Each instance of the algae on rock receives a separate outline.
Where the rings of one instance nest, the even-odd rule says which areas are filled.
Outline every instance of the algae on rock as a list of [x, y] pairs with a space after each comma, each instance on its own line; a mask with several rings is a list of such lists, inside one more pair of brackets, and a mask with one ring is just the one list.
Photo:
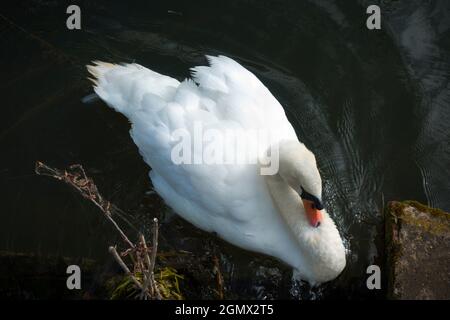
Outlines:
[[438, 209], [431, 208], [415, 201], [409, 201], [399, 202], [393, 201], [388, 203], [385, 214], [386, 222], [386, 243], [388, 278], [388, 298], [397, 299], [450, 299], [450, 214]]

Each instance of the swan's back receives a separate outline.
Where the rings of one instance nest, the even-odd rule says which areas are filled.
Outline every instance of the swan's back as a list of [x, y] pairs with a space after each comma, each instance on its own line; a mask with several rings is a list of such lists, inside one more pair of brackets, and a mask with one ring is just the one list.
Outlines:
[[[287, 119], [282, 107], [265, 86], [250, 72], [229, 57], [207, 57], [211, 65], [192, 68], [192, 80], [179, 81], [155, 72], [136, 64], [115, 65], [99, 62], [87, 67], [94, 77], [95, 91], [107, 104], [127, 117], [132, 125], [130, 133], [146, 163], [152, 167], [150, 175], [155, 189], [176, 212], [195, 225], [207, 231], [214, 231], [230, 242], [245, 248], [277, 256], [292, 265], [299, 263], [288, 253], [298, 249], [286, 225], [274, 207], [266, 186], [255, 163], [259, 155], [257, 151], [250, 154], [249, 164], [174, 164], [170, 153], [179, 141], [173, 138], [173, 132], [182, 129], [194, 138], [196, 126], [200, 124], [205, 129], [214, 129], [224, 133], [227, 129], [238, 130], [263, 130], [270, 132], [271, 140], [297, 139], [293, 128]], [[232, 148], [226, 148], [227, 141], [223, 141], [225, 153], [237, 152]], [[209, 144], [203, 141], [203, 148]]]

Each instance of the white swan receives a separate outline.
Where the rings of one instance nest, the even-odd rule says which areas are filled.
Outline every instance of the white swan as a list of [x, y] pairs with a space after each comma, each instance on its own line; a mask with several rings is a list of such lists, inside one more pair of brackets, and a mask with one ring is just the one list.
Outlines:
[[[200, 66], [192, 69], [192, 80], [179, 81], [152, 71], [137, 64], [116, 65], [97, 61], [87, 68], [93, 77], [95, 92], [111, 107], [125, 115], [133, 125], [129, 132], [145, 161], [152, 169], [149, 175], [155, 189], [168, 205], [184, 218], [201, 229], [217, 233], [222, 238], [237, 246], [276, 257], [294, 268], [294, 276], [315, 284], [331, 280], [337, 277], [345, 266], [345, 250], [338, 230], [321, 203], [322, 186], [314, 155], [299, 141], [281, 106], [268, 90], [254, 75], [232, 59], [222, 56], [215, 57], [207, 56], [211, 66]], [[173, 160], [173, 151], [179, 143], [172, 133], [178, 130], [194, 135], [198, 123], [219, 133], [231, 128], [238, 130], [262, 129], [270, 134], [270, 142], [265, 144], [266, 149], [279, 151], [279, 170], [273, 175], [260, 175], [262, 151], [249, 151], [249, 158], [255, 162], [228, 164], [176, 164]], [[218, 139], [213, 142], [225, 146], [228, 142]], [[238, 152], [231, 148], [224, 152], [229, 155]], [[200, 146], [207, 147], [212, 141], [202, 141]], [[254, 137], [252, 142], [261, 144], [260, 140]]]

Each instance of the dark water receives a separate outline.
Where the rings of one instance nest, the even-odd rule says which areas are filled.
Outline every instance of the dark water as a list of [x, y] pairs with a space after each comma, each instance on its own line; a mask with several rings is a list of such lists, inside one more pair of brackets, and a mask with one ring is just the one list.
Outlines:
[[[128, 217], [140, 229], [147, 227], [151, 217], [165, 215], [170, 212], [156, 195], [145, 195], [150, 188], [146, 168], [129, 136], [127, 121], [99, 101], [86, 105], [80, 99], [91, 92], [84, 65], [94, 59], [116, 62], [137, 62], [159, 72], [181, 79], [188, 77], [188, 67], [205, 63], [204, 54], [225, 54], [241, 62], [262, 80], [283, 105], [301, 140], [316, 154], [323, 180], [326, 203], [344, 238], [348, 253], [348, 266], [338, 279], [318, 289], [291, 283], [286, 268], [263, 257], [246, 252], [214, 239], [221, 252], [221, 263], [230, 295], [242, 297], [274, 298], [380, 297], [384, 292], [370, 292], [365, 288], [366, 268], [370, 264], [383, 262], [383, 204], [390, 200], [414, 199], [450, 211], [450, 76], [450, 3], [446, 1], [265, 1], [137, 1], [132, 4], [124, 1], [77, 1], [82, 11], [82, 31], [68, 31], [65, 26], [67, 4], [62, 1], [19, 1], [0, 7], [1, 79], [2, 112], [0, 138], [0, 198], [2, 203], [0, 217], [0, 250], [90, 257], [102, 261], [107, 255], [107, 246], [119, 241], [98, 210], [61, 183], [34, 175], [34, 162], [39, 159], [59, 168], [80, 162], [97, 183], [103, 194], [118, 206], [130, 213]], [[162, 245], [202, 253], [205, 234], [175, 217], [162, 225]], [[382, 8], [382, 30], [370, 31], [365, 27], [365, 7], [376, 2]]]

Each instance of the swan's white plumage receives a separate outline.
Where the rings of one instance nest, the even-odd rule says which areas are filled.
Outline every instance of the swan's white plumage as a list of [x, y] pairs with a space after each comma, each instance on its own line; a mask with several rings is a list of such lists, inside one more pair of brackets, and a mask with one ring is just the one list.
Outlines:
[[227, 241], [244, 248], [275, 256], [298, 269], [303, 278], [312, 282], [320, 281], [305, 263], [305, 257], [291, 231], [275, 207], [263, 178], [259, 174], [258, 165], [175, 165], [171, 160], [171, 151], [176, 141], [170, 136], [174, 130], [183, 128], [194, 136], [194, 122], [201, 122], [205, 128], [214, 128], [222, 131], [228, 128], [245, 129], [264, 129], [270, 131], [272, 141], [297, 140], [295, 132], [285, 115], [283, 108], [264, 85], [250, 72], [229, 57], [207, 57], [211, 65], [192, 68], [192, 80], [187, 79], [182, 82], [155, 72], [136, 64], [115, 65], [99, 62], [87, 67], [95, 79], [95, 92], [110, 106], [127, 117], [132, 125], [130, 133], [145, 161], [152, 169], [150, 176], [155, 189], [176, 212], [195, 225], [207, 231], [214, 231]]

